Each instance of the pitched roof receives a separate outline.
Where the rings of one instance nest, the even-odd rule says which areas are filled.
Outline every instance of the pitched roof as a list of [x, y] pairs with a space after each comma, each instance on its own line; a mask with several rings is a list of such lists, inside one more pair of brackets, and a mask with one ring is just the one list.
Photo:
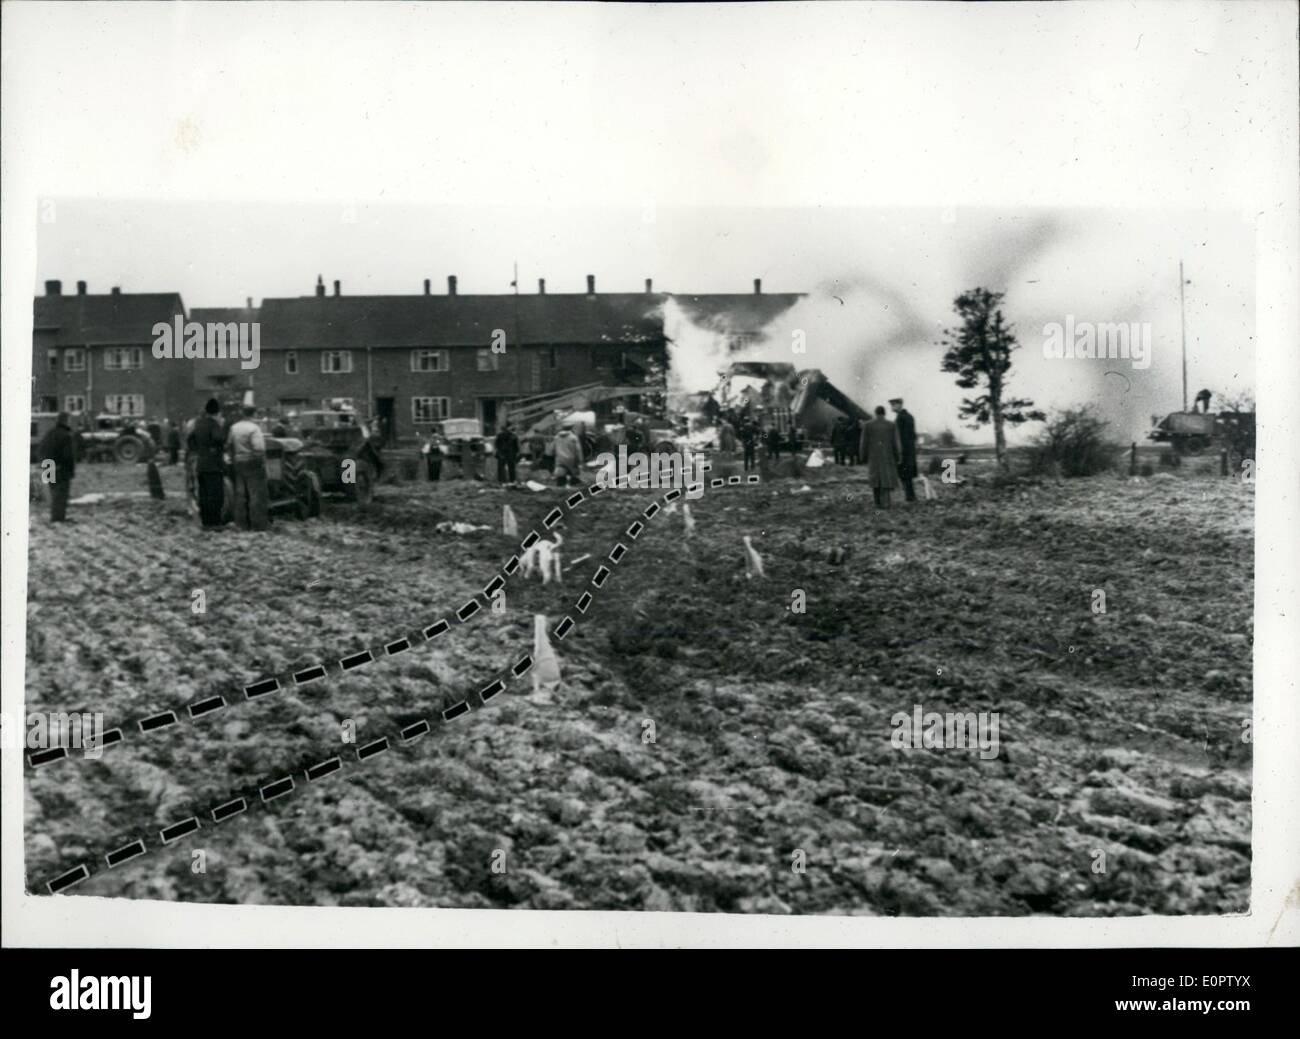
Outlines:
[[34, 300], [34, 331], [43, 334], [42, 342], [56, 346], [79, 346], [91, 344], [150, 344], [156, 338], [152, 330], [157, 322], [172, 323], [176, 314], [186, 314], [179, 292], [164, 293], [138, 293], [67, 295], [39, 295]]
[[263, 300], [260, 314], [263, 349], [337, 349], [371, 345], [377, 347], [414, 347], [489, 346], [495, 330], [503, 329], [509, 342], [541, 344], [631, 344], [663, 341], [662, 295], [641, 293], [584, 294], [355, 296], [314, 296]]
[[[238, 355], [223, 359], [203, 357], [189, 360], [192, 382], [195, 387], [207, 391], [218, 389], [245, 388], [249, 385], [249, 371], [243, 368]], [[259, 308], [235, 307], [195, 308], [189, 312], [190, 320], [205, 325], [216, 323], [222, 324], [258, 322], [260, 313]]]
[[804, 293], [694, 294], [675, 294], [671, 296], [693, 323], [720, 333], [759, 333], [774, 319], [804, 298]]

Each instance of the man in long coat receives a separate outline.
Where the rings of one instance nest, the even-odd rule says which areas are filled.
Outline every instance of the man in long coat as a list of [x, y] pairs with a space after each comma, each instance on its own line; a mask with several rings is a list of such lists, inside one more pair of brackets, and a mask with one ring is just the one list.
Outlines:
[[189, 448], [195, 460], [194, 467], [202, 526], [206, 529], [221, 528], [224, 499], [224, 456], [227, 434], [224, 426], [219, 417], [220, 405], [216, 399], [210, 399], [205, 405], [204, 413], [198, 418], [189, 437]]
[[890, 492], [900, 487], [898, 471], [901, 452], [896, 427], [885, 418], [885, 409], [879, 405], [875, 410], [875, 418], [862, 426], [860, 451], [869, 466], [869, 479], [877, 508], [889, 508]]
[[904, 408], [902, 398], [895, 398], [889, 402], [895, 413], [895, 422], [900, 448], [899, 476], [903, 485], [906, 501], [915, 502], [916, 498], [913, 482], [918, 474], [916, 448], [917, 444], [914, 417]]
[[50, 488], [51, 522], [67, 522], [66, 512], [70, 496], [71, 483], [75, 473], [76, 438], [71, 429], [71, 421], [68, 412], [59, 412], [54, 426], [39, 443], [40, 460], [53, 462], [53, 482]]

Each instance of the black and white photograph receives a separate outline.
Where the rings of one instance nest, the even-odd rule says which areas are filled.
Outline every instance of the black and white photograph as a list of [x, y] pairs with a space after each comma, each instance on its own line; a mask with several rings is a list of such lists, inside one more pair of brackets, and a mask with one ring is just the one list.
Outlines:
[[[7, 4], [4, 8], [4, 901], [22, 945], [314, 945], [311, 921], [345, 919], [354, 944], [827, 945], [1290, 945], [1300, 937], [1296, 762], [1296, 7], [1288, 4]], [[430, 931], [439, 910], [483, 911]]]

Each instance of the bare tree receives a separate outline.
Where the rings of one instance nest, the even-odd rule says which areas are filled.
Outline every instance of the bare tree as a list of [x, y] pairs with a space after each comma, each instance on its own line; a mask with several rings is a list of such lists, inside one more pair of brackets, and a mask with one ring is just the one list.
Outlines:
[[980, 287], [959, 295], [954, 301], [954, 308], [961, 319], [960, 327], [944, 329], [941, 344], [947, 348], [942, 363], [942, 371], [957, 373], [957, 385], [964, 389], [983, 388], [984, 392], [975, 397], [963, 398], [960, 415], [973, 420], [969, 425], [973, 430], [992, 422], [994, 428], [997, 463], [1001, 468], [1006, 466], [1005, 423], [1018, 425], [1027, 421], [1043, 421], [1046, 416], [1042, 411], [1032, 410], [1032, 400], [1017, 398], [1004, 399], [1011, 362], [1011, 354], [1019, 345], [1010, 325], [1004, 320], [1000, 305], [1004, 295]]

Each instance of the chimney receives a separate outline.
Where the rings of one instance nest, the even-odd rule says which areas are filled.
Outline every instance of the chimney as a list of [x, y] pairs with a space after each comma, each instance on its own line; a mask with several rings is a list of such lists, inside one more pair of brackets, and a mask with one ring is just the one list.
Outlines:
[[83, 280], [79, 280], [77, 283], [77, 295], [83, 296], [87, 294], [87, 283]]
[[253, 298], [248, 296], [246, 299], [246, 309], [250, 310], [254, 309]]
[[333, 295], [336, 297], [340, 296], [340, 280], [334, 280], [333, 285]]
[[755, 295], [761, 294], [762, 288], [762, 284], [761, 279], [755, 278], [753, 282], [754, 290]]
[[546, 286], [545, 279], [538, 279], [538, 291], [539, 295], [545, 295], [546, 291]]
[[61, 281], [57, 280], [47, 280], [45, 283], [45, 294], [48, 296], [57, 296], [61, 295]]
[[653, 290], [652, 285], [652, 279], [648, 278], [645, 281], [645, 290], [646, 294], [652, 294]]
[[453, 297], [457, 295], [457, 278], [454, 274], [448, 277], [448, 295]]
[[595, 295], [595, 276], [589, 274], [587, 277], [587, 295]]
[[423, 286], [424, 295], [429, 296], [431, 293], [431, 283], [430, 279], [424, 279]]
[[113, 286], [110, 291], [113, 296], [119, 296], [121, 293], [121, 288], [118, 286]]
[[316, 285], [315, 293], [317, 297], [323, 297], [325, 294], [325, 288], [322, 276], [318, 274], [318, 279]]

